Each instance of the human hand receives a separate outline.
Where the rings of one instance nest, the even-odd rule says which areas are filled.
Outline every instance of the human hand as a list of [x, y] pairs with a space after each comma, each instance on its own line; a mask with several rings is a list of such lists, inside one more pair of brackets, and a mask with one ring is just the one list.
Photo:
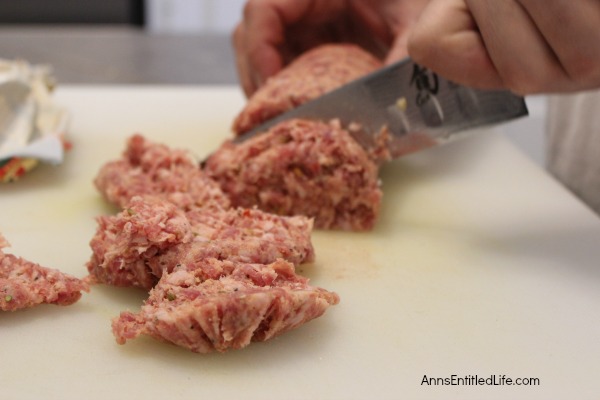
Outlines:
[[235, 29], [232, 39], [234, 47], [239, 78], [246, 95], [251, 95], [269, 77], [277, 72], [300, 54], [311, 48], [324, 43], [343, 42], [358, 44], [375, 55], [388, 61], [399, 59], [407, 55], [406, 45], [409, 29], [415, 21], [428, 0], [249, 0], [245, 6], [243, 19]]
[[409, 52], [414, 60], [450, 80], [478, 88], [504, 88], [519, 94], [525, 94], [575, 91], [600, 87], [600, 1], [593, 0], [432, 0], [415, 26], [409, 39]]

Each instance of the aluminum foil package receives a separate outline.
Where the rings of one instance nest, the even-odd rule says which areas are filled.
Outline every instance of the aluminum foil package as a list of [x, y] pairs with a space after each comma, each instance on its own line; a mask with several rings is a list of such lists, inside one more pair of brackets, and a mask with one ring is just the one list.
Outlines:
[[65, 137], [69, 119], [68, 111], [53, 102], [52, 93], [55, 83], [49, 67], [40, 65], [33, 65], [21, 60], [6, 60], [0, 59], [0, 182], [11, 182], [16, 180], [41, 162], [60, 164], [64, 158], [64, 151], [68, 147]]

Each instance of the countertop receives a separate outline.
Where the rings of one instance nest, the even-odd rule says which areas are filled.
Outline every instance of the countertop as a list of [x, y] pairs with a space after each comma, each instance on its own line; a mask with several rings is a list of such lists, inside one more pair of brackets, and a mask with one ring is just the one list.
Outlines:
[[21, 58], [33, 63], [50, 64], [59, 83], [74, 84], [185, 84], [210, 85], [233, 84], [237, 83], [233, 54], [228, 36], [222, 34], [180, 35], [150, 34], [140, 28], [117, 26], [18, 26], [0, 28], [0, 58]]
[[[384, 194], [380, 220], [372, 233], [315, 231], [313, 237], [317, 261], [297, 268], [314, 285], [338, 292], [342, 301], [320, 318], [268, 342], [224, 354], [200, 355], [144, 337], [119, 347], [110, 332], [110, 320], [124, 310], [138, 311], [145, 292], [96, 284], [78, 303], [68, 307], [42, 306], [22, 312], [0, 313], [0, 386], [3, 399], [229, 399], [234, 398], [257, 399], [531, 399], [597, 399], [600, 350], [599, 286], [600, 221], [584, 206], [521, 153], [504, 136], [488, 132], [384, 164], [380, 175]], [[69, 139], [74, 145], [60, 166], [41, 165], [15, 184], [1, 186], [0, 230], [12, 244], [10, 252], [82, 278], [91, 253], [89, 242], [96, 228], [95, 216], [114, 213], [94, 188], [92, 180], [102, 164], [119, 156], [129, 135], [136, 132], [178, 148], [187, 148], [202, 159], [228, 136], [231, 121], [245, 101], [237, 86], [99, 85], [62, 85], [56, 90], [56, 101], [68, 108], [73, 116]], [[478, 379], [527, 378], [528, 386], [465, 384], [464, 377], [477, 375]], [[425, 379], [450, 379], [463, 378], [463, 385], [424, 385]]]

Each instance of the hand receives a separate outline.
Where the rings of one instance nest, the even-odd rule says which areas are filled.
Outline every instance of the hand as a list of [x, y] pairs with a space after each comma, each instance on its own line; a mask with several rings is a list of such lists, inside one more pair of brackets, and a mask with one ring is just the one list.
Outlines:
[[520, 94], [563, 92], [600, 88], [600, 1], [593, 0], [432, 0], [421, 16], [409, 39], [409, 52], [414, 60], [453, 81], [479, 88], [504, 88]]
[[235, 51], [237, 67], [241, 83], [246, 95], [250, 95], [270, 77], [303, 52], [320, 44], [335, 42], [348, 42], [357, 44], [387, 61], [399, 59], [407, 55], [406, 45], [409, 30], [428, 0], [249, 0], [245, 6], [243, 20], [236, 28], [232, 38]]

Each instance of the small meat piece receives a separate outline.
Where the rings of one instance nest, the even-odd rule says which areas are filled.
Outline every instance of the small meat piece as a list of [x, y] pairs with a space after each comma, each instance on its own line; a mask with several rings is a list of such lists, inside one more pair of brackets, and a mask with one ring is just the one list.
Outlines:
[[60, 305], [64, 306], [72, 304], [79, 300], [83, 291], [89, 291], [89, 285], [84, 281], [54, 269], [47, 268], [13, 255], [4, 253], [1, 249], [9, 246], [8, 242], [0, 234], [0, 311], [12, 311], [32, 307], [43, 303]]
[[122, 208], [126, 207], [133, 196], [150, 195], [161, 195], [182, 208], [213, 206], [229, 208], [229, 202], [216, 183], [210, 179], [202, 172], [197, 163], [187, 151], [171, 149], [165, 145], [151, 142], [138, 134], [131, 137], [128, 141], [122, 159], [107, 163], [100, 170], [94, 182], [98, 189], [108, 201]]
[[129, 202], [130, 206], [115, 216], [101, 216], [97, 218], [98, 227], [95, 235], [90, 242], [92, 256], [87, 266], [93, 280], [118, 286], [135, 286], [150, 289], [159, 278], [153, 275], [146, 264], [147, 260], [159, 253], [165, 251], [171, 247], [193, 241], [192, 229], [184, 211], [172, 203], [159, 197], [146, 196], [144, 201], [141, 197], [136, 196]]
[[359, 47], [351, 44], [327, 44], [315, 48], [303, 54], [277, 74], [267, 80], [265, 84], [252, 96], [245, 107], [234, 121], [233, 130], [236, 135], [240, 135], [265, 121], [335, 89], [351, 81], [361, 77], [381, 67], [381, 61]]
[[[379, 132], [372, 136], [373, 141], [369, 146], [368, 154], [370, 158], [380, 165], [384, 162], [389, 161], [395, 158], [436, 146], [437, 142], [430, 135], [420, 132], [412, 132], [404, 134], [401, 137], [395, 136], [385, 125]], [[348, 131], [352, 133], [355, 137], [363, 137], [363, 135], [369, 135], [369, 133], [361, 132], [361, 128], [360, 124], [355, 123], [348, 126]]]
[[361, 230], [371, 230], [378, 217], [382, 195], [378, 177], [378, 167], [366, 152], [337, 121], [326, 123], [298, 119], [283, 122], [273, 127], [269, 131], [238, 144], [228, 140], [205, 162], [205, 173], [220, 183], [222, 189], [230, 198], [232, 205], [247, 208], [256, 206], [264, 211], [281, 215], [303, 215], [315, 219], [315, 227], [324, 229]]
[[128, 207], [116, 216], [99, 216], [97, 232], [90, 243], [93, 253], [87, 267], [92, 277], [97, 281], [118, 286], [135, 286], [149, 289], [153, 287], [165, 270], [170, 272], [177, 264], [185, 264], [190, 270], [197, 263], [208, 257], [226, 260], [268, 264], [279, 258], [285, 259], [295, 264], [313, 261], [314, 250], [310, 240], [312, 221], [304, 217], [284, 217], [268, 214], [258, 210], [241, 209], [197, 208], [186, 212], [161, 197], [134, 197]]
[[339, 295], [322, 289], [309, 286], [308, 280], [295, 274], [293, 264], [280, 259], [269, 265], [251, 264], [205, 258], [192, 272], [181, 265], [171, 272], [163, 275], [138, 314], [124, 312], [113, 320], [112, 329], [118, 343], [122, 344], [143, 334], [201, 353], [208, 353], [214, 350], [221, 352], [245, 347], [252, 341], [263, 341], [295, 328], [323, 314], [328, 307], [339, 302]]

